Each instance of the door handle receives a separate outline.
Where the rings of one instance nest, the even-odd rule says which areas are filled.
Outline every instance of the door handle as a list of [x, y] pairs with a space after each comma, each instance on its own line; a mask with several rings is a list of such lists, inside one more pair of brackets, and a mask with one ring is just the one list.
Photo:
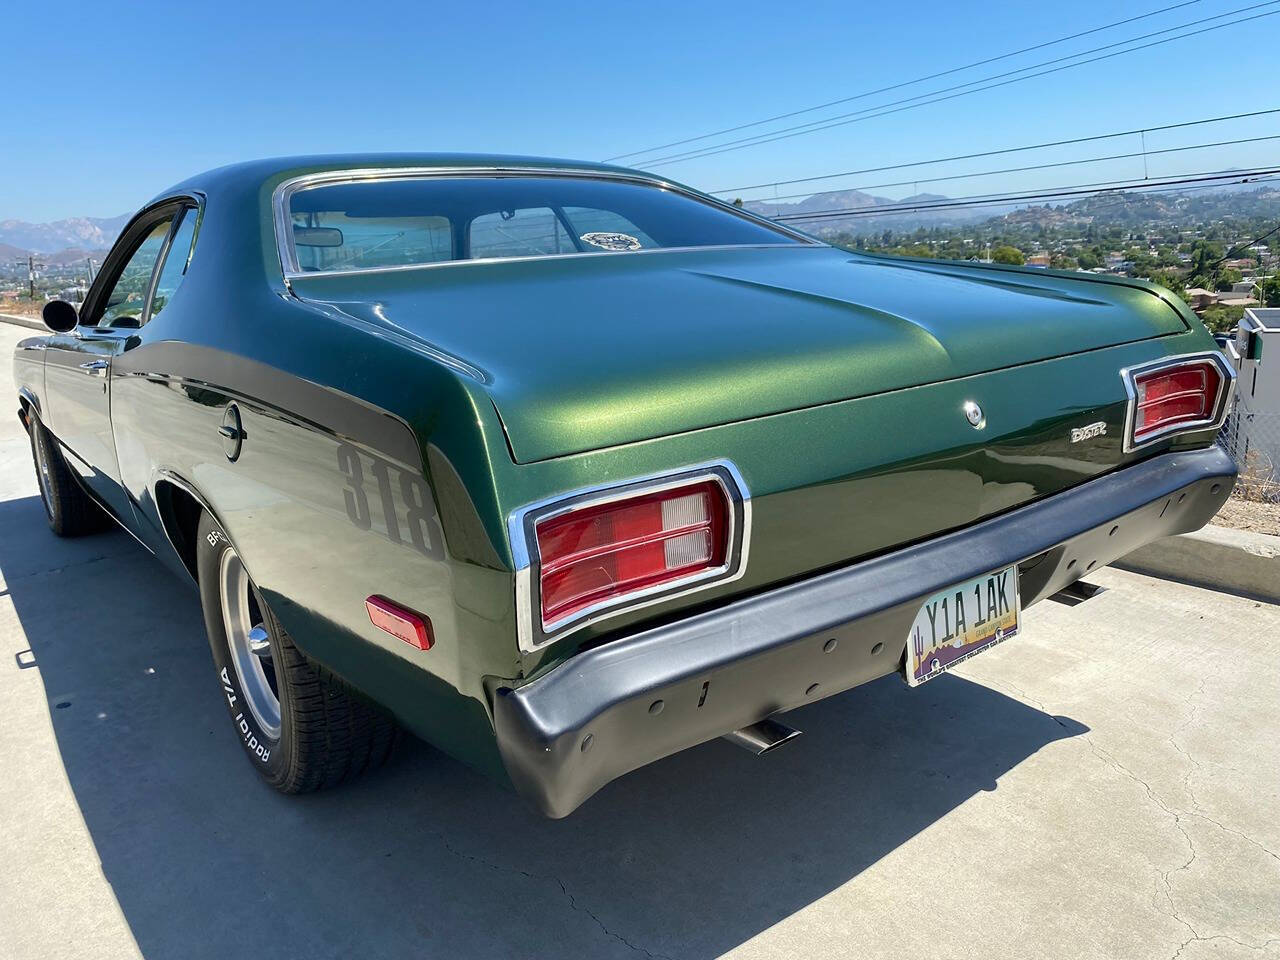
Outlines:
[[106, 377], [110, 365], [109, 361], [103, 360], [97, 360], [80, 364], [79, 368], [88, 375], [98, 377]]

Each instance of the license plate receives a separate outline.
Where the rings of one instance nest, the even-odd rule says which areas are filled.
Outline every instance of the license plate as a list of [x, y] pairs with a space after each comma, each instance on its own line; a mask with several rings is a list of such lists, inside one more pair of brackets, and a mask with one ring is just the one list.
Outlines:
[[907, 646], [906, 679], [911, 686], [916, 686], [943, 673], [969, 657], [1017, 634], [1020, 628], [1020, 604], [1016, 567], [1009, 567], [948, 588], [930, 597], [921, 608], [912, 626]]

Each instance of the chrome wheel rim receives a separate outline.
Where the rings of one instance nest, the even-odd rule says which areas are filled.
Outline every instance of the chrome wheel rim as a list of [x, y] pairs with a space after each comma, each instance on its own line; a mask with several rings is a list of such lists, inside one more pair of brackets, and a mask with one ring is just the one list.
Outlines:
[[263, 621], [261, 603], [244, 567], [235, 551], [228, 548], [223, 552], [220, 562], [219, 587], [224, 627], [233, 666], [247, 707], [264, 735], [279, 740], [281, 729], [281, 712], [275, 672], [268, 638]]
[[[51, 472], [44, 437], [36, 433], [33, 438], [33, 446], [41, 495], [42, 504], [48, 517], [52, 520], [52, 509]], [[33, 422], [32, 429], [37, 431], [37, 427]]]

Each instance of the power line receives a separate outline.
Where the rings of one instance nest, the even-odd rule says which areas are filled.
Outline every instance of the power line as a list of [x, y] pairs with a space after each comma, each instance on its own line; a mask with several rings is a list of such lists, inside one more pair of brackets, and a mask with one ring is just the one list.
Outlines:
[[954, 156], [889, 165], [815, 176], [708, 191], [713, 194], [723, 194], [744, 192], [752, 190], [814, 182], [850, 176], [952, 162], [1064, 146], [1141, 134], [1256, 117], [1280, 113], [1280, 107], [1244, 113], [1161, 125], [1103, 134]]
[[1273, 229], [1256, 238], [1234, 246], [1228, 249], [1224, 255], [1216, 261], [1205, 268], [1205, 275], [1209, 275], [1226, 261], [1241, 251], [1261, 242], [1280, 232], [1280, 223]]
[[[1018, 167], [899, 181], [839, 188], [843, 191], [862, 191], [917, 184], [926, 184], [1056, 168], [1167, 154], [1268, 141], [1280, 140], [1280, 134], [1188, 145], [1175, 147], [1023, 166]], [[756, 198], [752, 202], [769, 203], [801, 197], [815, 196], [811, 192], [771, 197]]]
[[1141, 193], [1161, 191], [1157, 188], [1178, 186], [1216, 181], [1218, 186], [1249, 182], [1254, 179], [1280, 174], [1279, 167], [1239, 171], [1204, 172], [1156, 181], [1116, 181], [1077, 185], [1011, 194], [988, 194], [919, 203], [904, 203], [818, 211], [811, 213], [782, 215], [770, 218], [778, 222], [787, 222], [892, 215], [933, 210], [975, 206], [1012, 205], [1035, 200], [1050, 200], [1127, 190]]
[[607, 158], [604, 163], [679, 146], [809, 113], [957, 73], [1100, 32], [1159, 15], [1177, 9], [1195, 4], [1203, 0], [1186, 0], [1142, 15], [1114, 22], [1070, 35], [925, 76], [839, 99], [705, 134]]
[[[999, 74], [875, 106], [754, 136], [645, 161], [647, 166], [686, 161], [746, 148], [879, 117], [945, 101], [1112, 58], [1272, 15], [1278, 11], [1227, 22], [1072, 63], [1063, 62], [1095, 53], [1236, 14], [1275, 5], [1276, 0], [1263, 2], [1099, 47]], [[1014, 75], [1041, 67], [1051, 68], [1019, 77]]]
[[[1093, 53], [1235, 14], [1275, 5], [1279, 0], [1267, 1], [1163, 30], [1000, 74], [860, 110], [819, 121], [814, 121], [770, 133], [712, 145], [700, 149], [644, 161], [646, 167], [682, 162], [782, 140], [930, 105], [1040, 77], [1151, 48], [1161, 45], [1275, 15], [1280, 11], [1272, 11], [1222, 23], [1071, 63], [1061, 63]], [[1024, 76], [1010, 76], [1050, 65], [1059, 64]], [[966, 91], [961, 87], [974, 87]]]

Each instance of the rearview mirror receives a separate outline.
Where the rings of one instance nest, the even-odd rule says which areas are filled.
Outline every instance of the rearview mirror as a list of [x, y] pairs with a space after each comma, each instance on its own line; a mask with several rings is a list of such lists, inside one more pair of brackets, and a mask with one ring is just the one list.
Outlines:
[[337, 228], [309, 227], [300, 227], [294, 226], [293, 232], [294, 245], [312, 247], [337, 247], [343, 245], [344, 239], [342, 231]]
[[55, 333], [66, 333], [75, 329], [78, 324], [78, 316], [76, 308], [70, 302], [55, 299], [46, 303], [42, 309], [42, 319], [46, 326]]

